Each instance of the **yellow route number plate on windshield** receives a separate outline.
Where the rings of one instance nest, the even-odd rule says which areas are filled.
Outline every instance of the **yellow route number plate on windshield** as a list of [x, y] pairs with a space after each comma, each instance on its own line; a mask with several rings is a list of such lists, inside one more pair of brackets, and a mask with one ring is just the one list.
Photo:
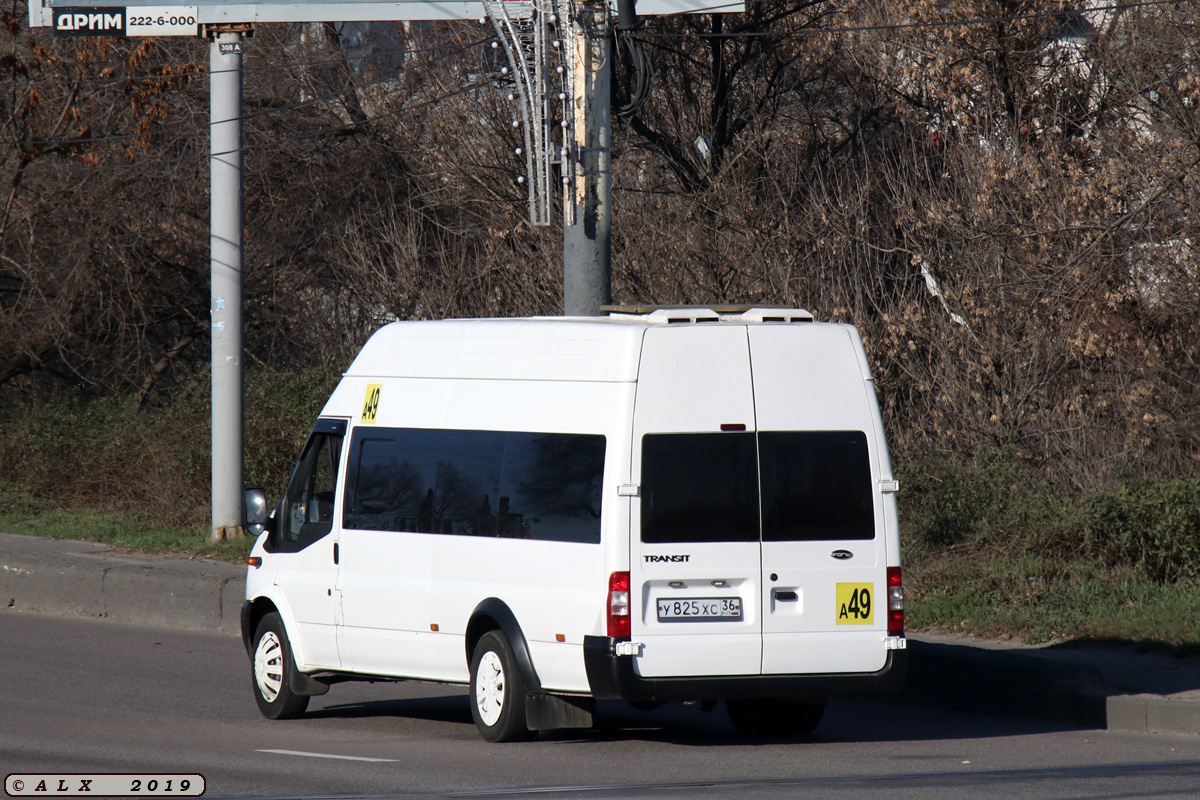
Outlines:
[[873, 624], [874, 602], [873, 583], [836, 583], [836, 621], [837, 625], [858, 624]]

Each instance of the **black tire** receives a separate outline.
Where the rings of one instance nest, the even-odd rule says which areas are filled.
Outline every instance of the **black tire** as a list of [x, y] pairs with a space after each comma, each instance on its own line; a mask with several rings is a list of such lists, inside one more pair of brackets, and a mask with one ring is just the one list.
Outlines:
[[253, 640], [252, 663], [252, 683], [256, 702], [262, 714], [269, 719], [278, 720], [296, 718], [303, 714], [308, 705], [309, 697], [296, 695], [290, 688], [291, 678], [296, 669], [290, 644], [287, 639], [282, 621], [278, 613], [272, 612], [263, 617], [258, 626]]
[[750, 699], [728, 699], [726, 703], [728, 715], [737, 732], [750, 737], [771, 737], [788, 738], [804, 736], [812, 733], [820, 724], [826, 704], [824, 700]]
[[527, 739], [531, 733], [526, 727], [525, 685], [507, 640], [500, 631], [490, 631], [481, 637], [474, 650], [470, 667], [470, 700], [472, 716], [481, 735], [489, 742], [509, 742]]

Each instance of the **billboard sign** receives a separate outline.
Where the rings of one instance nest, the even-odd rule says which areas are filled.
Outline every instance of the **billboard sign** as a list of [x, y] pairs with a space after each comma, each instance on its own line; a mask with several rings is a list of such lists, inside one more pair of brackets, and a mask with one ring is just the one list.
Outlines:
[[130, 8], [122, 6], [53, 7], [52, 16], [55, 33], [64, 36], [197, 36], [199, 31], [199, 19], [197, 6], [147, 6]]
[[[62, 36], [195, 36], [203, 25], [298, 22], [480, 19], [488, 16], [483, 0], [395, 0], [388, 2], [369, 0], [344, 0], [297, 2], [293, 0], [211, 0], [193, 5], [163, 6], [160, 0], [148, 0], [146, 6], [131, 2], [119, 7], [110, 0], [29, 0], [30, 26], [51, 27]], [[710, 13], [714, 10], [711, 0], [639, 0], [637, 10], [640, 17], [684, 13]], [[719, 6], [719, 12], [742, 12], [744, 3]]]

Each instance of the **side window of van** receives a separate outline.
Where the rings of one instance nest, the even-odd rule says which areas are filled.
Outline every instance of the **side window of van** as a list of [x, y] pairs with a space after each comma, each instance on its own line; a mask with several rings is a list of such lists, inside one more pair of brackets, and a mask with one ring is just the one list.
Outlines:
[[299, 551], [331, 532], [334, 515], [334, 505], [342, 438], [339, 434], [318, 431], [312, 434], [291, 479], [284, 500], [284, 518], [281, 526], [280, 549], [284, 551]]
[[606, 438], [594, 435], [464, 430], [371, 428], [356, 430], [350, 445], [343, 527], [353, 529], [596, 543], [600, 542], [600, 507]]

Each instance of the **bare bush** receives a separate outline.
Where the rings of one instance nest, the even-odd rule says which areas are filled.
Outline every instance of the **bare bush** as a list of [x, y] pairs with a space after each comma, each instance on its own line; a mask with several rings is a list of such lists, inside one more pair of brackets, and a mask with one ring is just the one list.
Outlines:
[[[640, 32], [659, 74], [648, 104], [615, 127], [614, 297], [617, 302], [790, 304], [863, 328], [889, 427], [901, 459], [933, 448], [967, 455], [981, 448], [1013, 448], [1028, 465], [1077, 490], [1158, 472], [1194, 474], [1199, 468], [1200, 280], [1196, 263], [1200, 90], [1194, 10], [1185, 5], [1070, 12], [1047, 0], [960, 3], [764, 0], [741, 15], [652, 19]], [[247, 350], [250, 363], [286, 371], [346, 361], [372, 329], [389, 319], [555, 313], [561, 308], [561, 230], [528, 228], [511, 112], [486, 38], [475, 22], [394, 26], [368, 49], [339, 26], [264, 26], [247, 53]], [[206, 101], [196, 42], [56, 41], [21, 28], [19, 5], [3, 33], [7, 121], [0, 154], [6, 186], [0, 266], [0, 394], [9, 410], [57, 392], [132, 393], [150, 405], [191, 389], [207, 356]]]
[[[950, 25], [934, 3], [857, 3], [836, 43], [785, 36], [772, 45], [774, 64], [786, 53], [821, 54], [822, 80], [806, 82], [802, 98], [779, 93], [723, 147], [721, 165], [692, 181], [656, 137], [625, 137], [618, 186], [619, 295], [638, 300], [782, 302], [805, 305], [825, 318], [855, 321], [865, 332], [890, 426], [901, 454], [910, 457], [929, 447], [959, 451], [1014, 446], [1058, 480], [1082, 489], [1158, 471], [1191, 472], [1197, 470], [1197, 354], [1194, 177], [1198, 160], [1194, 25], [1189, 10], [1162, 8], [1079, 16], [1038, 1], [1005, 5], [1006, 19], [984, 24]], [[705, 134], [716, 95], [709, 82], [676, 102], [674, 142]], [[749, 75], [740, 75], [724, 93], [727, 105], [767, 95]], [[953, 16], [995, 18], [994, 3], [955, 3]]]

